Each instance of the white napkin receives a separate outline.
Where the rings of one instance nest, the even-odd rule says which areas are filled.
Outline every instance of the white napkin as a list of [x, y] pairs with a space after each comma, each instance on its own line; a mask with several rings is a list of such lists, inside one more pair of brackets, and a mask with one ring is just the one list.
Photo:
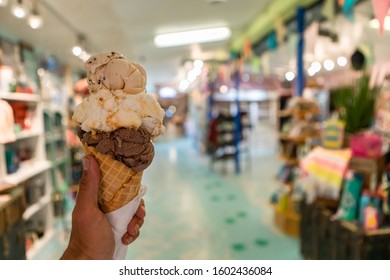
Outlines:
[[106, 214], [108, 219], [111, 224], [114, 234], [115, 244], [115, 250], [113, 258], [115, 260], [123, 260], [126, 258], [127, 250], [128, 246], [123, 244], [121, 239], [124, 234], [127, 230], [127, 226], [135, 214], [140, 204], [142, 198], [145, 194], [147, 190], [147, 187], [143, 185], [140, 186], [139, 194], [131, 201], [127, 204], [120, 208], [116, 210]]

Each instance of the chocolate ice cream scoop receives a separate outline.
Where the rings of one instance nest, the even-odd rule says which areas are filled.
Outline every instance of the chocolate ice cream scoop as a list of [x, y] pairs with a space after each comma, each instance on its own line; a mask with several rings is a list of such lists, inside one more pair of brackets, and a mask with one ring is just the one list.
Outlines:
[[152, 162], [154, 155], [154, 148], [149, 135], [144, 128], [135, 129], [125, 128], [120, 128], [112, 132], [89, 132], [87, 133], [81, 130], [78, 133], [82, 143], [96, 148], [97, 151], [104, 154], [111, 154], [116, 160], [120, 161], [136, 172], [139, 172], [147, 168]]

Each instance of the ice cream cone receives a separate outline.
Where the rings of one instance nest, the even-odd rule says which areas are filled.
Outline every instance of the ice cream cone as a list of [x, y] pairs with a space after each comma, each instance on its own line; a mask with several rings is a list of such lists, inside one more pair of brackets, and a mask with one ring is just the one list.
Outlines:
[[101, 209], [104, 213], [108, 213], [118, 209], [125, 205], [135, 198], [138, 194], [140, 189], [143, 171], [137, 173], [135, 172], [124, 164], [116, 160], [110, 155], [97, 152], [95, 148], [85, 145], [84, 148], [86, 154], [92, 154], [96, 159], [100, 167], [101, 175], [101, 181], [98, 194], [98, 199]]

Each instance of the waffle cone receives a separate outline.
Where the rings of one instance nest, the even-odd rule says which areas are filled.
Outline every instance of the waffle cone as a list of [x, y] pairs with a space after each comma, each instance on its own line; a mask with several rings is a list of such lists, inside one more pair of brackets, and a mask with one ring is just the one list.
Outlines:
[[104, 213], [108, 213], [120, 208], [128, 203], [137, 196], [141, 183], [143, 171], [137, 173], [124, 164], [116, 160], [110, 155], [97, 152], [94, 147], [84, 146], [85, 154], [91, 154], [95, 157], [99, 164], [101, 173], [101, 182], [99, 188], [98, 197], [99, 205]]

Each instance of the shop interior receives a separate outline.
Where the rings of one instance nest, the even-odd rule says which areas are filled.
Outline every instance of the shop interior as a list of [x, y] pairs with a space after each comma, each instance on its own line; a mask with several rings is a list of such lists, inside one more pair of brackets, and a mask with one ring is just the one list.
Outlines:
[[[152, 164], [143, 172], [142, 184], [148, 187], [144, 198], [147, 214], [139, 238], [128, 248], [126, 259], [133, 260], [179, 259], [184, 260], [245, 260], [252, 259], [289, 260], [381, 260], [390, 258], [390, 83], [390, 57], [388, 47], [390, 40], [390, 0], [290, 0], [110, 1], [0, 0], [0, 260], [58, 260], [68, 244], [71, 228], [71, 216], [82, 172], [82, 160], [85, 152], [78, 135], [78, 128], [72, 117], [79, 103], [90, 94], [84, 64], [91, 55], [101, 52], [116, 51], [145, 67], [147, 94], [154, 96], [165, 112], [165, 133], [153, 141], [155, 152]], [[206, 31], [208, 38], [196, 38], [200, 30]], [[173, 33], [179, 33], [180, 42], [173, 38]]]

